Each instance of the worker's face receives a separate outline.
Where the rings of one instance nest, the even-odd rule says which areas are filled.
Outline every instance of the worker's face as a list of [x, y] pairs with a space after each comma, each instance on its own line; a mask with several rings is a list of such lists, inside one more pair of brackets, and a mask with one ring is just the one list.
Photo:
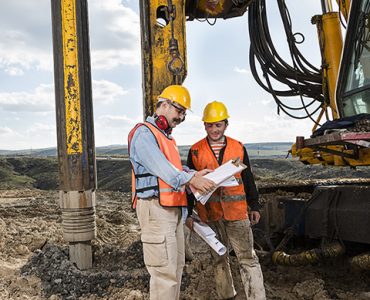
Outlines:
[[167, 113], [166, 117], [171, 128], [174, 128], [179, 124], [184, 121], [186, 114], [186, 109], [177, 103], [168, 101], [167, 103], [166, 103], [168, 107], [167, 109]]
[[207, 133], [207, 135], [210, 141], [217, 142], [222, 140], [224, 135], [224, 133], [227, 127], [226, 121], [219, 121], [221, 122], [209, 123], [204, 123], [205, 129]]

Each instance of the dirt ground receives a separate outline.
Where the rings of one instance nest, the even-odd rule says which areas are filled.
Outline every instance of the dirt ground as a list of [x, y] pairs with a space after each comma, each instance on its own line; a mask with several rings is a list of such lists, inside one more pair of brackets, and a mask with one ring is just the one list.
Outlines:
[[[0, 190], [0, 299], [124, 299], [128, 300], [141, 299], [149, 299], [148, 290], [149, 276], [143, 264], [141, 243], [139, 241], [139, 229], [136, 217], [130, 206], [129, 193], [102, 191], [97, 192], [96, 222], [97, 226], [97, 239], [93, 241], [94, 268], [87, 271], [81, 271], [68, 261], [68, 246], [62, 237], [61, 214], [58, 204], [58, 193], [54, 191], [43, 191], [35, 189], [16, 190]], [[265, 281], [267, 299], [370, 299], [370, 272], [352, 270], [345, 257], [319, 265], [303, 267], [290, 267], [276, 266], [261, 260]], [[208, 247], [195, 234], [191, 238], [191, 245], [195, 258], [186, 264], [183, 277], [181, 299], [217, 299], [214, 286], [211, 259]], [[232, 264], [238, 300], [245, 299], [239, 275], [236, 259], [232, 256]]]

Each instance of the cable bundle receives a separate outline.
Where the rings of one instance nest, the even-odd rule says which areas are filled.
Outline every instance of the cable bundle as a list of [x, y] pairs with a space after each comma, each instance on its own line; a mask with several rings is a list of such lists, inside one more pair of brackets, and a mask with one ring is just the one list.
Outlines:
[[[278, 106], [278, 114], [281, 110], [289, 116], [296, 119], [302, 119], [309, 118], [315, 122], [312, 116], [318, 111], [324, 101], [324, 97], [322, 89], [322, 77], [321, 70], [316, 68], [310, 64], [298, 49], [296, 44], [301, 44], [304, 40], [304, 36], [300, 33], [293, 34], [291, 20], [289, 13], [284, 0], [277, 0], [280, 13], [287, 39], [292, 61], [292, 65], [283, 60], [277, 52], [272, 41], [268, 25], [265, 0], [255, 0], [249, 8], [249, 13], [248, 18], [250, 39], [251, 43], [249, 60], [252, 74], [259, 85], [268, 92], [272, 94]], [[300, 104], [294, 107], [285, 104], [279, 97], [291, 97], [293, 96], [300, 96]], [[288, 90], [275, 90], [272, 85], [271, 78], [287, 86]], [[256, 62], [258, 62], [266, 82], [264, 82], [260, 77], [256, 69]], [[297, 41], [298, 36], [303, 40]], [[310, 98], [308, 101], [303, 98]], [[302, 117], [302, 111], [305, 113]]]

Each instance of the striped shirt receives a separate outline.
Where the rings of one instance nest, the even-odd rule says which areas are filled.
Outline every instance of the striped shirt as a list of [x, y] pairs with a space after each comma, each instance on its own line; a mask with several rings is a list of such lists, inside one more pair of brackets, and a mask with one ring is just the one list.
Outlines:
[[210, 145], [212, 150], [214, 153], [217, 160], [217, 161], [219, 160], [219, 156], [221, 149], [225, 147], [226, 143], [225, 144], [225, 139], [221, 142], [216, 142], [214, 143], [210, 141]]

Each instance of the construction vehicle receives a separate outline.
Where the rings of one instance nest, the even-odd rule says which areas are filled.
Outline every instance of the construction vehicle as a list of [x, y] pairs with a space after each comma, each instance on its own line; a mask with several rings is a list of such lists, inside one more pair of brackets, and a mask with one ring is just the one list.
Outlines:
[[[187, 74], [186, 53], [186, 22], [203, 19], [212, 24], [212, 20], [239, 17], [248, 12], [249, 28], [251, 41], [250, 64], [253, 75], [260, 86], [272, 94], [280, 111], [297, 118], [311, 118], [314, 124], [312, 138], [298, 137], [290, 152], [304, 163], [354, 167], [370, 165], [370, 131], [369, 127], [370, 97], [369, 89], [370, 61], [367, 57], [370, 50], [369, 28], [370, 0], [337, 0], [340, 11], [334, 12], [331, 0], [321, 0], [323, 14], [312, 18], [317, 27], [322, 60], [321, 68], [313, 67], [299, 51], [297, 46], [302, 36], [293, 32], [290, 17], [284, 0], [277, 0], [289, 46], [292, 64], [287, 63], [280, 57], [271, 40], [266, 19], [266, 0], [140, 0], [144, 117], [153, 114], [158, 96], [163, 89], [171, 84], [182, 84]], [[70, 259], [81, 269], [92, 268], [91, 240], [96, 237], [95, 212], [96, 170], [95, 160], [87, 0], [51, 0], [52, 8], [55, 90], [56, 99], [58, 150], [60, 181], [60, 202], [64, 235], [70, 246]], [[343, 246], [348, 242], [370, 246], [370, 185], [318, 186], [309, 201], [297, 201], [293, 199], [277, 200], [265, 205], [264, 212], [266, 221], [262, 229], [267, 240], [276, 232], [286, 233], [278, 245], [271, 245], [270, 251], [276, 263], [289, 264], [304, 264], [343, 253]], [[297, 233], [322, 241], [321, 247], [292, 256], [282, 251], [290, 238]], [[361, 267], [370, 269], [370, 254], [363, 254], [354, 259]], [[290, 107], [284, 103], [284, 97], [297, 97], [299, 106]], [[340, 22], [347, 23], [346, 38], [343, 46]], [[285, 84], [288, 88], [284, 90], [274, 90], [273, 81]], [[333, 122], [323, 124], [323, 115]], [[305, 116], [293, 115], [297, 111], [305, 112]], [[340, 242], [332, 245], [329, 241]], [[258, 75], [262, 72], [263, 78]]]
[[[304, 38], [301, 34], [293, 32], [289, 12], [284, 0], [277, 1], [289, 47], [292, 63], [285, 62], [275, 48], [270, 35], [267, 19], [266, 0], [140, 0], [143, 84], [144, 117], [153, 114], [158, 96], [165, 87], [171, 84], [182, 84], [187, 74], [186, 61], [186, 21], [205, 20], [212, 24], [215, 20], [238, 17], [248, 13], [249, 33], [251, 43], [249, 60], [252, 73], [259, 85], [273, 96], [280, 112], [299, 119], [310, 118], [313, 122], [313, 135], [309, 138], [298, 136], [291, 150], [292, 155], [299, 158], [303, 163], [354, 167], [370, 165], [370, 0], [337, 0], [339, 11], [334, 12], [332, 0], [321, 0], [323, 14], [312, 17], [312, 23], [316, 24], [322, 60], [322, 67], [314, 67], [299, 50], [299, 43]], [[280, 199], [265, 205], [264, 214], [266, 220], [261, 229], [268, 240], [276, 231], [285, 233], [284, 237], [277, 246], [269, 243], [273, 261], [280, 264], [299, 265], [313, 263], [325, 258], [342, 254], [346, 243], [360, 243], [368, 250], [370, 245], [370, 186], [370, 180], [364, 184], [345, 184], [317, 187], [308, 201], [297, 201], [297, 199]], [[295, 235], [303, 235], [322, 242], [318, 248], [293, 255], [286, 254], [283, 250], [290, 238]], [[370, 269], [370, 257], [367, 253], [353, 259], [361, 268]], [[295, 97], [298, 104], [294, 107], [288, 106], [283, 100], [288, 97]], [[275, 90], [273, 87], [275, 81], [286, 86], [286, 90]], [[346, 29], [346, 38], [343, 46], [341, 23]], [[296, 111], [305, 113], [296, 115]]]

